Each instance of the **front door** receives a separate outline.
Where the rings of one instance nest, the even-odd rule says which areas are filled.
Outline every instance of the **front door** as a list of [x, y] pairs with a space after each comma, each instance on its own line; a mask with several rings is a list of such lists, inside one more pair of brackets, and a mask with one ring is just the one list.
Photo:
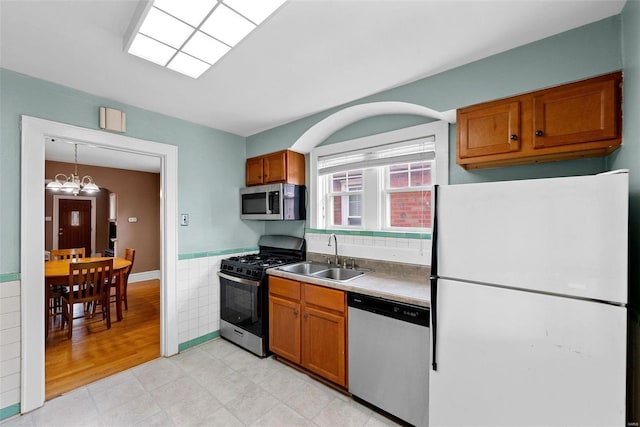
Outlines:
[[84, 247], [86, 252], [87, 256], [91, 256], [92, 252], [91, 241], [91, 200], [65, 199], [59, 199], [58, 222], [59, 227], [58, 234], [58, 249], [77, 248]]

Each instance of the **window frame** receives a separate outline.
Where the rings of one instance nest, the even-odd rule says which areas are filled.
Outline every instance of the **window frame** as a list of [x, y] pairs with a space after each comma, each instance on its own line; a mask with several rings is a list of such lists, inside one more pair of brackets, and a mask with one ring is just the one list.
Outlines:
[[[364, 225], [364, 216], [365, 186], [365, 171], [361, 169], [355, 169], [343, 172], [347, 174], [345, 178], [348, 183], [349, 177], [347, 173], [356, 170], [361, 172], [362, 185], [360, 190], [348, 191], [332, 191], [333, 182], [326, 182], [327, 190], [323, 191], [325, 207], [328, 207], [333, 212], [334, 207], [332, 197], [340, 197], [344, 200], [353, 195], [361, 195], [360, 219], [361, 225], [337, 225], [333, 224], [333, 220], [331, 220], [332, 225], [327, 225], [327, 229], [362, 229]], [[327, 176], [327, 181], [333, 181], [333, 174]], [[331, 214], [326, 214], [328, 219]]]
[[[318, 201], [318, 192], [323, 189], [322, 178], [318, 176], [318, 161], [321, 157], [344, 154], [354, 151], [423, 138], [434, 137], [435, 141], [435, 157], [434, 161], [435, 175], [432, 175], [432, 185], [448, 185], [449, 157], [449, 124], [445, 121], [436, 121], [430, 123], [341, 142], [316, 147], [309, 155], [310, 172], [309, 176], [310, 198], [310, 228], [317, 229], [352, 229], [372, 231], [393, 231], [409, 233], [422, 233], [423, 229], [392, 228], [384, 227], [385, 218], [377, 218], [374, 224], [365, 214], [372, 202], [363, 191], [362, 210], [362, 226], [327, 226], [321, 222], [322, 214]], [[381, 198], [380, 192], [386, 188], [384, 181], [386, 174], [375, 174], [377, 178], [368, 180], [365, 172], [363, 189], [373, 180], [377, 186], [376, 193]], [[382, 200], [382, 204], [387, 205], [386, 200]], [[377, 199], [373, 203], [379, 204]]]
[[408, 186], [395, 188], [391, 187], [391, 177], [390, 166], [385, 166], [381, 178], [382, 183], [380, 200], [381, 204], [381, 210], [383, 213], [381, 229], [385, 231], [391, 231], [411, 233], [423, 233], [427, 231], [431, 231], [431, 227], [427, 228], [423, 227], [409, 227], [391, 226], [391, 205], [390, 200], [391, 194], [406, 193], [410, 192], [423, 191], [431, 192], [431, 200], [433, 203], [433, 192], [435, 176], [437, 173], [436, 159], [431, 161], [431, 184], [419, 186], [411, 186], [411, 170], [410, 165], [418, 162], [401, 163], [409, 166], [407, 170], [408, 178]]

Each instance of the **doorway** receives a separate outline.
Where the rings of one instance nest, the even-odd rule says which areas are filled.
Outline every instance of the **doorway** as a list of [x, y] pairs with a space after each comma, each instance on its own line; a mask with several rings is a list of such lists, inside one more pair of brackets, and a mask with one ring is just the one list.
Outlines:
[[96, 227], [96, 213], [95, 211], [96, 201], [94, 197], [86, 197], [76, 196], [72, 197], [55, 195], [53, 199], [53, 222], [52, 245], [53, 249], [79, 248], [84, 246], [87, 256], [94, 256], [96, 247], [95, 243], [96, 237], [95, 233]]
[[145, 140], [93, 130], [22, 115], [21, 178], [21, 335], [22, 352], [21, 367], [21, 412], [25, 413], [44, 405], [44, 371], [44, 288], [43, 284], [44, 270], [43, 260], [44, 246], [44, 232], [41, 225], [44, 208], [44, 146], [46, 138], [56, 137], [83, 142], [127, 153], [137, 153], [159, 157], [161, 161], [161, 172], [160, 176], [161, 200], [160, 219], [161, 227], [160, 330], [161, 356], [169, 356], [178, 353], [176, 281], [177, 277], [177, 147]]

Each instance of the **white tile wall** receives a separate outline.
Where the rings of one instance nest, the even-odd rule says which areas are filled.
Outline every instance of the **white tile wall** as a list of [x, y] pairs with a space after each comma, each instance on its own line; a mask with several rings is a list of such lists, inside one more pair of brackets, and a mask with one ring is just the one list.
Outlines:
[[18, 281], [0, 283], [0, 410], [20, 402], [20, 340], [21, 336], [20, 331], [20, 281]]
[[[431, 261], [431, 239], [413, 239], [390, 237], [382, 237], [347, 235], [337, 235], [339, 257], [365, 258], [388, 261], [422, 265], [429, 265]], [[334, 246], [328, 246], [329, 235], [325, 234], [308, 233], [304, 236], [307, 242], [307, 251], [312, 252], [333, 255], [335, 250]]]
[[242, 254], [238, 253], [204, 257], [178, 261], [177, 301], [178, 305], [178, 343], [183, 343], [220, 330], [220, 303], [219, 299], [220, 289], [219, 279], [217, 273], [220, 268], [220, 263], [222, 259]]

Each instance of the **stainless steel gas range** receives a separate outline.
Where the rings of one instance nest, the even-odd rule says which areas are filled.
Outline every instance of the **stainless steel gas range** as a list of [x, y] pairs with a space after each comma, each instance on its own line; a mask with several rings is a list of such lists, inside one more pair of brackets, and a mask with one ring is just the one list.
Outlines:
[[276, 235], [265, 235], [259, 238], [259, 253], [233, 257], [222, 260], [220, 270], [218, 274], [220, 281], [220, 300], [221, 308], [220, 335], [225, 338], [261, 357], [269, 355], [268, 336], [268, 277], [265, 271], [269, 268], [304, 260], [306, 253], [305, 239], [290, 236]]

